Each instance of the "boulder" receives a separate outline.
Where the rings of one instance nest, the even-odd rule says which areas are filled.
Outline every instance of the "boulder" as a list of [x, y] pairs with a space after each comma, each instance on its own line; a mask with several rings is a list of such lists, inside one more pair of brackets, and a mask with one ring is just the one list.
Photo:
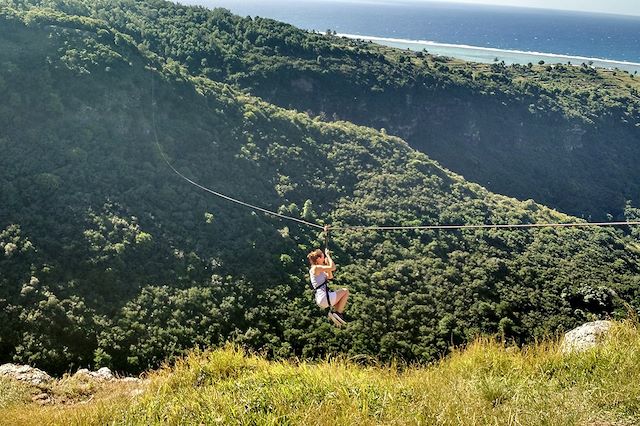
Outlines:
[[88, 378], [92, 378], [93, 376], [91, 371], [85, 368], [84, 368], [76, 371], [76, 372], [74, 375], [74, 377]]
[[614, 322], [603, 320], [586, 323], [566, 333], [561, 346], [562, 352], [567, 353], [574, 352], [581, 352], [594, 347], [599, 343], [611, 327]]
[[18, 365], [9, 363], [0, 366], [0, 376], [2, 376], [25, 382], [38, 387], [43, 387], [50, 383], [53, 379], [45, 372], [36, 368], [25, 365]]
[[87, 369], [79, 369], [74, 375], [74, 377], [86, 379], [86, 378], [99, 380], [104, 381], [109, 381], [115, 379], [110, 369], [106, 367], [103, 367], [95, 372], [93, 372]]
[[106, 367], [102, 367], [95, 373], [94, 373], [97, 378], [101, 380], [112, 380], [115, 378], [114, 377], [110, 369]]

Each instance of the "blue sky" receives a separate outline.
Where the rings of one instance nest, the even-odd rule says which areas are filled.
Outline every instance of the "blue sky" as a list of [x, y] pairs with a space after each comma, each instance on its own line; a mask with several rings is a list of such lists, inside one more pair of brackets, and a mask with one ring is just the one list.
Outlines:
[[506, 5], [510, 6], [529, 7], [570, 10], [593, 12], [610, 13], [640, 16], [640, 0], [435, 0], [442, 1], [460, 3], [483, 4]]

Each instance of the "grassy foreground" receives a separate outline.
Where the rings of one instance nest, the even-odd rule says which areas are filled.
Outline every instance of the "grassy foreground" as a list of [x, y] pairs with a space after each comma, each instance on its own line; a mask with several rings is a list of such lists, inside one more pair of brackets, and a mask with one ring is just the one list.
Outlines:
[[231, 347], [203, 353], [194, 352], [175, 364], [150, 373], [143, 392], [130, 383], [108, 383], [92, 387], [63, 378], [49, 390], [56, 404], [40, 405], [31, 401], [29, 389], [5, 380], [0, 381], [0, 422], [13, 425], [28, 424], [258, 424], [351, 425], [355, 424], [530, 425], [632, 425], [640, 423], [640, 334], [637, 323], [618, 323], [604, 344], [598, 348], [581, 354], [562, 355], [557, 342], [545, 342], [522, 349], [512, 348], [485, 338], [431, 366], [362, 366], [350, 360], [332, 359], [317, 363], [295, 362], [272, 362]]

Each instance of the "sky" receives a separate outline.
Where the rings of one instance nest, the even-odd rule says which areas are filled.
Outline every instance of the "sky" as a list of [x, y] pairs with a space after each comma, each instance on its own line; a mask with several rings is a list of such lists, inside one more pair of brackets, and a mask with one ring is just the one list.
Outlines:
[[573, 10], [577, 11], [607, 13], [640, 16], [640, 0], [435, 0], [448, 2], [478, 4], [488, 4], [508, 6], [529, 7], [552, 9]]

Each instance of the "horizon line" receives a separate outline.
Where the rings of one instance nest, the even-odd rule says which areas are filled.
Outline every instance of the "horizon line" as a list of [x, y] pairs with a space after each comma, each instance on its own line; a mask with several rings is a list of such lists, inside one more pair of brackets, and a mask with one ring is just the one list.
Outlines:
[[[590, 9], [591, 10], [577, 9], [572, 9], [557, 7], [511, 4], [503, 4], [490, 1], [480, 3], [470, 0], [400, 0], [396, 3], [432, 3], [459, 4], [477, 6], [488, 6], [521, 9], [553, 11], [569, 12], [589, 14], [604, 15], [626, 17], [640, 18], [640, 11], [636, 13], [614, 12]], [[394, 3], [394, 0], [302, 0], [302, 2], [307, 1], [321, 1], [339, 3], [359, 3], [363, 4], [370, 3], [385, 3], [387, 4]], [[259, 0], [249, 0], [257, 2]]]

